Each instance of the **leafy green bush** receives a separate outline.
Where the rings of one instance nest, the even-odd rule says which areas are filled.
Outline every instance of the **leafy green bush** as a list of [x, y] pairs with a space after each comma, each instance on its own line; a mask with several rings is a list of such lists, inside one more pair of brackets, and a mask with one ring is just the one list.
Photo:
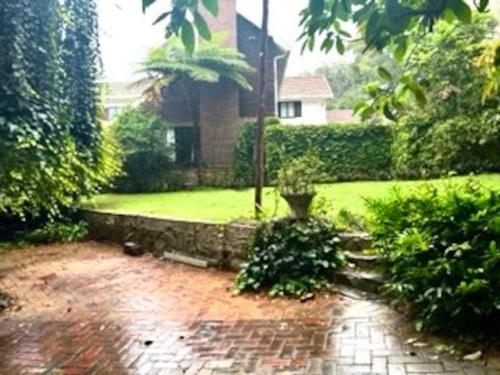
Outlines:
[[405, 110], [406, 115], [396, 124], [393, 152], [394, 168], [396, 176], [411, 178], [441, 176], [453, 172], [460, 174], [500, 171], [500, 96], [494, 96], [486, 100], [482, 100], [482, 92], [488, 80], [487, 74], [473, 63], [484, 51], [485, 41], [493, 39], [497, 23], [491, 15], [474, 14], [470, 23], [440, 21], [435, 24], [435, 32], [424, 37], [415, 46], [415, 51], [410, 55], [405, 74], [420, 82], [426, 93], [428, 101], [425, 105], [409, 105]]
[[463, 186], [450, 184], [442, 190], [426, 185], [405, 194], [395, 190], [388, 199], [371, 200], [367, 202], [369, 213], [368, 219], [376, 248], [386, 256], [391, 278], [386, 290], [396, 303], [409, 306], [419, 326], [429, 328], [440, 326], [473, 330], [498, 322], [500, 305], [500, 192], [488, 190], [472, 181]]
[[123, 175], [116, 180], [116, 190], [120, 192], [152, 192], [173, 190], [179, 188], [182, 184], [182, 174], [174, 170], [173, 156], [175, 151], [172, 145], [167, 142], [168, 132], [171, 128], [169, 124], [159, 118], [157, 114], [147, 109], [141, 107], [137, 108], [127, 108], [113, 123], [112, 128], [121, 147], [123, 155]]
[[257, 291], [264, 288], [269, 290], [270, 295], [288, 295], [299, 296], [309, 291], [322, 287], [326, 282], [329, 274], [344, 264], [344, 259], [339, 250], [340, 241], [334, 228], [330, 223], [317, 219], [310, 218], [308, 219], [287, 219], [262, 225], [258, 230], [253, 244], [250, 248], [248, 259], [237, 278], [236, 286], [238, 291]]
[[278, 171], [277, 176], [277, 188], [281, 195], [296, 194], [314, 194], [315, 192], [314, 182], [320, 179], [319, 170], [321, 166], [321, 161], [315, 154], [306, 154], [302, 156], [291, 160], [286, 160]]
[[[284, 161], [300, 157], [312, 151], [320, 158], [321, 164], [319, 174], [322, 178], [320, 182], [355, 180], [386, 179], [390, 178], [392, 133], [390, 127], [375, 125], [344, 124], [340, 125], [331, 124], [327, 126], [308, 126], [270, 125], [266, 127], [266, 178], [268, 183], [276, 180], [277, 174]], [[246, 123], [241, 130], [236, 150], [234, 169], [236, 186], [249, 186], [253, 183], [254, 175], [253, 167], [255, 132], [255, 125]]]
[[444, 120], [437, 120], [424, 114], [420, 114], [409, 116], [403, 119], [396, 125], [395, 138], [392, 150], [395, 175], [406, 178], [434, 177], [446, 175], [451, 172], [462, 174], [500, 171], [500, 112], [496, 110], [486, 110], [478, 116], [457, 116]]
[[88, 234], [87, 224], [83, 222], [72, 223], [68, 222], [49, 222], [42, 227], [34, 230], [22, 236], [21, 242], [26, 242], [32, 244], [41, 244], [60, 243], [75, 242], [83, 240]]

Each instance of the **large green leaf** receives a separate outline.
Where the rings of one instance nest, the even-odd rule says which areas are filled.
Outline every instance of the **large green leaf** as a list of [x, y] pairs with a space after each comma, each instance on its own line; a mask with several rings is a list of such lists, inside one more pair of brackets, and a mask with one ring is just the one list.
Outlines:
[[210, 40], [211, 38], [211, 33], [205, 20], [201, 15], [199, 12], [195, 12], [194, 15], [194, 22], [198, 31], [202, 38], [206, 40]]
[[190, 22], [189, 23], [186, 19], [182, 25], [181, 32], [181, 38], [184, 45], [186, 49], [190, 54], [193, 53], [195, 46], [195, 36], [194, 29]]
[[471, 21], [472, 16], [471, 14], [471, 10], [468, 5], [461, 0], [448, 0], [447, 3], [447, 7], [453, 12], [457, 19], [461, 21], [466, 23], [470, 23]]
[[218, 0], [202, 0], [205, 7], [214, 17], [217, 17], [219, 13], [219, 7]]

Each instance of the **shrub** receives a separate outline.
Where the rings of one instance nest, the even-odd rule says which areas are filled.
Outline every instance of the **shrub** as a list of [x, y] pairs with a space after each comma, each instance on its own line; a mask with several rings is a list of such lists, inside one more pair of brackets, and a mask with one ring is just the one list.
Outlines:
[[[321, 166], [319, 173], [322, 177], [320, 182], [326, 182], [356, 180], [385, 179], [390, 178], [392, 132], [390, 127], [375, 125], [332, 124], [327, 126], [308, 126], [270, 125], [266, 127], [266, 182], [269, 183], [276, 180], [277, 174], [282, 165], [284, 160], [290, 160], [303, 156], [312, 150], [320, 158]], [[241, 186], [250, 186], [254, 179], [253, 163], [254, 155], [255, 125], [246, 123], [241, 130], [236, 150], [234, 170], [236, 185]]]
[[41, 244], [60, 243], [75, 242], [83, 240], [88, 235], [87, 224], [83, 222], [72, 223], [68, 222], [49, 222], [40, 228], [27, 233], [22, 236], [21, 242], [26, 242], [30, 244]]
[[369, 223], [376, 248], [386, 256], [391, 277], [387, 291], [396, 304], [408, 306], [415, 316], [418, 326], [429, 328], [440, 326], [473, 330], [499, 319], [500, 303], [500, 192], [488, 190], [470, 180], [465, 186], [448, 184], [441, 192], [435, 187], [426, 185], [405, 194], [395, 190], [388, 199], [368, 200]]
[[173, 159], [175, 150], [173, 146], [168, 144], [168, 133], [171, 128], [169, 124], [159, 118], [157, 114], [145, 108], [128, 108], [117, 118], [112, 127], [123, 153], [123, 175], [116, 180], [116, 190], [120, 192], [152, 192], [173, 190], [182, 185], [182, 176], [179, 171], [174, 171]]
[[334, 228], [330, 223], [317, 219], [311, 218], [307, 219], [287, 219], [262, 225], [257, 231], [254, 242], [250, 248], [248, 259], [237, 278], [236, 286], [238, 291], [257, 291], [264, 288], [269, 290], [269, 295], [286, 295], [299, 296], [309, 291], [322, 287], [326, 282], [330, 273], [343, 265], [344, 261], [343, 257], [339, 250], [340, 241]]
[[498, 111], [486, 110], [481, 115], [472, 117], [459, 116], [444, 120], [437, 120], [425, 115], [414, 115], [405, 117], [396, 125], [395, 138], [392, 150], [395, 175], [406, 178], [435, 177], [446, 175], [451, 172], [462, 174], [500, 171], [500, 157], [498, 151], [500, 147], [500, 115]]
[[295, 194], [315, 194], [314, 182], [320, 179], [319, 170], [321, 164], [320, 160], [315, 154], [308, 154], [291, 160], [285, 160], [282, 166], [278, 171], [277, 176], [277, 189], [282, 195]]

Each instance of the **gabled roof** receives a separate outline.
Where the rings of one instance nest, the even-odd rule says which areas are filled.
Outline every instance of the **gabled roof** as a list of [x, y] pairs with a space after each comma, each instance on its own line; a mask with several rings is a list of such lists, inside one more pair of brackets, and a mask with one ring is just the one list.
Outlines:
[[286, 77], [280, 89], [280, 100], [289, 100], [309, 98], [322, 99], [333, 99], [333, 92], [325, 76], [323, 75], [318, 75], [316, 76], [306, 76]]
[[[237, 12], [237, 20], [245, 23], [249, 26], [256, 30], [255, 31], [260, 33], [261, 29], [260, 27], [246, 17], [241, 14], [241, 13]], [[281, 53], [288, 53], [288, 50], [285, 48], [279, 43], [276, 40], [273, 36], [269, 34], [269, 39]]]

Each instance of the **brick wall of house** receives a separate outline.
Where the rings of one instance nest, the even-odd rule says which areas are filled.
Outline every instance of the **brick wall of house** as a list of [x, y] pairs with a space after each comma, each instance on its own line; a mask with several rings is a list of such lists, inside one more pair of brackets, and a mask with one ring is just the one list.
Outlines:
[[173, 124], [192, 124], [192, 112], [188, 101], [185, 94], [179, 84], [173, 81], [162, 93], [163, 100], [162, 107], [162, 117], [167, 121]]
[[[258, 111], [257, 92], [259, 83], [260, 47], [261, 32], [260, 28], [255, 25], [244, 17], [240, 15], [238, 17], [238, 48], [246, 57], [250, 65], [256, 69], [254, 73], [249, 74], [247, 78], [253, 87], [253, 91], [240, 90], [240, 117], [245, 118], [251, 118], [256, 117]], [[266, 90], [266, 116], [276, 116], [275, 109], [275, 72], [274, 61], [275, 57], [282, 55], [285, 53], [274, 41], [271, 36], [268, 41], [268, 55], [266, 69], [267, 67]], [[278, 86], [282, 82], [286, 66], [287, 58], [278, 60]]]
[[[202, 86], [200, 93], [201, 101], [200, 113], [201, 119], [202, 160], [205, 167], [210, 170], [222, 170], [231, 168], [238, 136], [241, 118], [255, 117], [257, 113], [257, 101], [259, 53], [260, 29], [242, 16], [237, 16], [236, 5], [236, 0], [220, 0], [219, 7], [220, 13], [216, 19], [203, 9], [203, 14], [212, 32], [222, 34], [224, 38], [223, 44], [228, 47], [237, 48], [245, 55], [250, 65], [257, 70], [248, 76], [249, 81], [254, 89], [252, 92], [239, 89], [236, 85], [229, 82], [224, 82]], [[192, 123], [190, 106], [179, 86], [174, 83], [164, 92], [163, 117], [174, 124], [181, 124]], [[270, 117], [275, 115], [274, 57], [284, 53], [270, 37], [269, 42], [268, 74], [266, 82], [267, 94], [267, 113]], [[281, 61], [279, 71], [279, 80], [283, 78], [287, 59]]]
[[[238, 135], [239, 123], [239, 89], [235, 84], [228, 82], [219, 82], [221, 83], [208, 85], [201, 88], [201, 104], [200, 113], [201, 119], [202, 159], [205, 166], [209, 168], [231, 167]], [[236, 0], [219, 0], [219, 14], [216, 19], [205, 11], [203, 12], [212, 33], [221, 33], [224, 37], [223, 45], [232, 48], [237, 48], [237, 21]]]

